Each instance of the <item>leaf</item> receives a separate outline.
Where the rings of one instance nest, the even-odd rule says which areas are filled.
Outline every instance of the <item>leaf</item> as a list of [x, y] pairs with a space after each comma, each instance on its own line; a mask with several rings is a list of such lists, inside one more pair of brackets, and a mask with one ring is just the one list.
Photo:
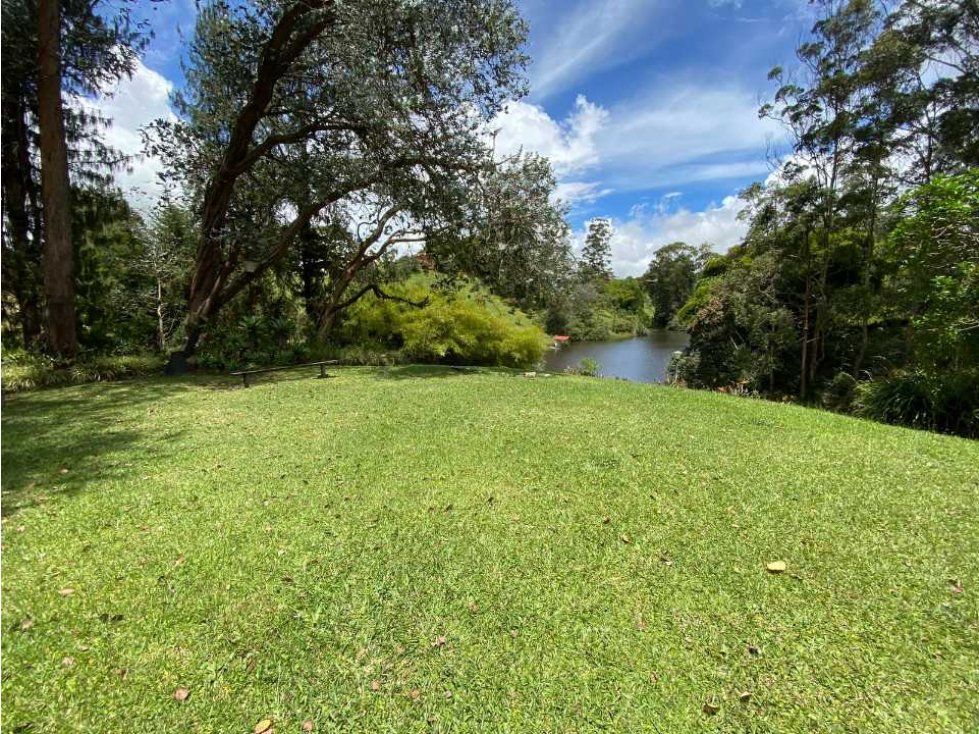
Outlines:
[[314, 728], [314, 723], [310, 720], [305, 720], [302, 724], [302, 732], [312, 732]]
[[447, 638], [443, 635], [439, 635], [433, 642], [431, 646], [440, 648], [445, 646], [447, 642]]
[[621, 542], [625, 544], [630, 544], [633, 542], [632, 541], [631, 537], [626, 534], [622, 534], [620, 537]]
[[273, 724], [272, 719], [263, 719], [256, 723], [253, 730], [254, 734], [264, 734], [272, 729]]
[[64, 597], [70, 596], [74, 593], [74, 589], [66, 587], [59, 590], [59, 594]]
[[409, 696], [413, 701], [417, 701], [421, 698], [421, 693], [420, 689], [416, 688], [409, 691]]
[[739, 701], [742, 703], [747, 703], [751, 700], [752, 696], [751, 692], [747, 691], [743, 691], [739, 696]]
[[747, 650], [750, 655], [755, 657], [760, 656], [761, 652], [757, 646], [748, 644]]
[[773, 561], [768, 563], [766, 567], [769, 573], [775, 574], [779, 574], [783, 573], [787, 570], [787, 566], [786, 561]]
[[376, 679], [371, 682], [370, 687], [372, 691], [377, 692], [381, 690], [381, 681]]
[[33, 619], [29, 618], [25, 618], [27, 619], [22, 620], [20, 624], [20, 630], [26, 631], [32, 628], [34, 624]]
[[71, 667], [75, 664], [75, 660], [72, 656], [67, 656], [63, 658], [62, 663], [63, 667]]
[[611, 517], [607, 515], [602, 518], [602, 524], [607, 525], [611, 523]]
[[706, 715], [712, 716], [718, 713], [720, 709], [720, 706], [712, 701], [707, 701], [702, 705], [702, 710]]
[[180, 702], [186, 701], [190, 695], [190, 691], [186, 688], [180, 688], [176, 689], [173, 695], [174, 699]]

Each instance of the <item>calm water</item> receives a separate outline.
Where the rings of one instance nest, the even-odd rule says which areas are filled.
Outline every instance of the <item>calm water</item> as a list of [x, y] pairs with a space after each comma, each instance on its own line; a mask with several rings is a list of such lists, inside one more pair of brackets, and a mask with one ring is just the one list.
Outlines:
[[674, 352], [685, 348], [689, 340], [687, 333], [657, 329], [650, 332], [648, 336], [608, 342], [573, 342], [555, 351], [549, 351], [545, 357], [545, 370], [559, 372], [570, 366], [577, 366], [584, 358], [591, 358], [599, 362], [601, 375], [609, 377], [619, 377], [638, 382], [660, 382], [664, 380], [667, 366]]

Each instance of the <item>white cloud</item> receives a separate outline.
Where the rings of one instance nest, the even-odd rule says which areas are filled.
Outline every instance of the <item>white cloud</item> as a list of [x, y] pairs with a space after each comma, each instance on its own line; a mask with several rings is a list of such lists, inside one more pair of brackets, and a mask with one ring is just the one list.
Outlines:
[[[619, 276], [637, 276], [644, 272], [656, 250], [670, 243], [680, 241], [693, 245], [708, 243], [720, 252], [739, 242], [746, 232], [747, 224], [737, 219], [745, 203], [734, 196], [725, 197], [720, 204], [711, 204], [704, 211], [695, 212], [679, 205], [677, 195], [668, 195], [655, 207], [640, 205], [633, 208], [626, 220], [613, 220], [614, 232], [611, 241], [613, 271]], [[575, 232], [575, 244], [578, 251], [583, 244], [585, 231]]]
[[599, 199], [612, 193], [612, 189], [601, 187], [600, 183], [595, 182], [571, 181], [558, 183], [554, 193], [554, 199], [562, 201], [573, 206], [579, 204], [593, 203]]
[[103, 116], [111, 120], [111, 126], [102, 133], [106, 144], [132, 157], [131, 170], [117, 172], [115, 176], [117, 185], [122, 189], [133, 206], [143, 211], [149, 210], [160, 197], [162, 190], [156, 176], [162, 169], [162, 164], [158, 159], [144, 156], [140, 129], [157, 119], [175, 119], [168, 101], [173, 86], [166, 78], [137, 61], [132, 78], [122, 80], [107, 94], [95, 100], [74, 100], [74, 102], [96, 110]]
[[596, 165], [599, 160], [596, 138], [608, 119], [608, 111], [588, 101], [582, 94], [575, 100], [575, 106], [563, 122], [557, 122], [540, 106], [520, 101], [511, 102], [507, 107], [494, 121], [491, 126], [496, 132], [496, 153], [502, 156], [513, 154], [521, 150], [538, 153], [549, 159], [557, 176], [562, 177], [583, 171]]

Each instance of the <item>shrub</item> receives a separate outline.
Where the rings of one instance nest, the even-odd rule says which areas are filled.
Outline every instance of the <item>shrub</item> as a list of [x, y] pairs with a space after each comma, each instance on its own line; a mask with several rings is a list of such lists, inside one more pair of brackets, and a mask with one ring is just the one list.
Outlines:
[[862, 383], [857, 387], [853, 410], [856, 415], [893, 424], [957, 434], [969, 437], [979, 437], [979, 369], [954, 373], [931, 374], [920, 371], [897, 371], [885, 377]]
[[60, 367], [49, 357], [22, 352], [4, 355], [2, 373], [2, 389], [7, 392], [17, 392], [40, 388], [106, 381], [158, 374], [162, 371], [163, 359], [160, 355], [142, 356], [137, 355], [119, 356], [108, 356], [84, 358], [66, 367]]
[[414, 362], [519, 367], [531, 367], [542, 359], [547, 343], [545, 333], [525, 315], [473, 283], [464, 283], [450, 292], [437, 289], [432, 275], [419, 274], [405, 282], [386, 288], [391, 295], [418, 302], [428, 297], [427, 305], [420, 307], [368, 295], [349, 309], [341, 333], [347, 343], [361, 345], [377, 344], [377, 352], [398, 351], [401, 359]]

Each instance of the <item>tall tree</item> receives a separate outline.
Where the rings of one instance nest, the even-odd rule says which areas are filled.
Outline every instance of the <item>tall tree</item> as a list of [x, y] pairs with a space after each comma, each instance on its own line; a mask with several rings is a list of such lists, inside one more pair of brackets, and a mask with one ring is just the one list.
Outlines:
[[194, 352], [209, 320], [228, 302], [286, 258], [305, 229], [342, 200], [369, 192], [388, 211], [409, 212], [417, 226], [441, 216], [435, 209], [457, 206], [471, 177], [488, 165], [488, 149], [480, 131], [505, 100], [523, 94], [522, 47], [526, 29], [510, 0], [480, 0], [464, 3], [422, 3], [394, 0], [354, 3], [262, 0], [247, 6], [216, 2], [202, 7], [190, 53], [187, 90], [174, 101], [182, 118], [176, 125], [159, 124], [158, 148], [195, 198], [200, 211], [201, 235], [191, 281], [185, 342], [171, 363], [175, 370]]
[[[65, 257], [65, 214], [57, 207], [53, 210], [54, 224], [53, 249], [42, 276], [41, 254], [45, 223], [38, 163], [47, 164], [51, 180], [48, 192], [64, 210], [67, 167], [71, 185], [106, 184], [112, 169], [125, 159], [102, 143], [101, 132], [109, 122], [79, 105], [64, 106], [63, 94], [75, 98], [104, 93], [112, 83], [131, 72], [137, 56], [147, 39], [144, 26], [133, 21], [131, 10], [137, 0], [114, 0], [110, 6], [99, 0], [62, 0], [58, 1], [4, 0], [2, 7], [3, 67], [2, 79], [3, 199], [6, 224], [3, 241], [4, 251], [5, 287], [12, 283], [26, 346], [35, 343], [40, 332], [43, 303], [41, 283], [44, 279], [57, 292], [54, 307], [48, 311], [59, 327], [48, 336], [70, 345], [74, 320], [65, 314], [71, 308], [70, 257]], [[42, 134], [46, 155], [41, 154]]]
[[653, 324], [660, 327], [668, 326], [677, 312], [689, 298], [693, 291], [699, 275], [710, 256], [710, 248], [707, 244], [697, 248], [682, 242], [676, 242], [664, 246], [656, 251], [643, 277], [644, 283], [652, 301], [654, 310]]
[[60, 0], [38, 0], [38, 125], [40, 133], [41, 173], [41, 187], [45, 221], [42, 254], [44, 285], [47, 302], [48, 346], [54, 354], [67, 358], [73, 357], [77, 348], [75, 309], [74, 261], [71, 240], [70, 188], [68, 170], [68, 158], [61, 90], [62, 86], [60, 39], [61, 17]]
[[587, 278], [596, 278], [607, 279], [611, 277], [611, 240], [613, 233], [611, 220], [607, 218], [595, 218], [588, 222], [586, 237], [580, 258], [580, 273]]

